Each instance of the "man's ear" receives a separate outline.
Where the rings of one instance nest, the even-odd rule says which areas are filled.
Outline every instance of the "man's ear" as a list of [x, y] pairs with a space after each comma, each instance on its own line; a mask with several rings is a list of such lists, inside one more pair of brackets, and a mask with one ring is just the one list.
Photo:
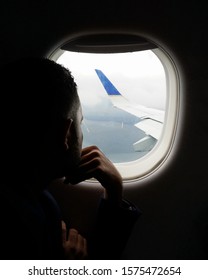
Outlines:
[[69, 140], [71, 136], [72, 130], [72, 125], [73, 121], [72, 119], [68, 119], [65, 121], [64, 130], [64, 146], [66, 150], [69, 148]]

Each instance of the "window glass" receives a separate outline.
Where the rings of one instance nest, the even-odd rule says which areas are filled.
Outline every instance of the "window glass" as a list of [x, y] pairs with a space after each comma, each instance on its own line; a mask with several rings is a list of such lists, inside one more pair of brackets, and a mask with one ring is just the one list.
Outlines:
[[125, 163], [134, 161], [139, 159], [151, 151], [160, 138], [163, 126], [166, 106], [166, 78], [164, 69], [160, 60], [152, 50], [135, 52], [110, 54], [101, 54], [83, 53], [64, 51], [56, 61], [68, 68], [72, 73], [78, 86], [78, 92], [82, 106], [84, 119], [82, 128], [84, 138], [83, 147], [91, 145], [96, 145], [115, 163]]

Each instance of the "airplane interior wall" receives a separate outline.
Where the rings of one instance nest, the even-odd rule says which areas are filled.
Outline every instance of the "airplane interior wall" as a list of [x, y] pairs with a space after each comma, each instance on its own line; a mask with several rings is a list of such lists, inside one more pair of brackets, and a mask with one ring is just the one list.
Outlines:
[[[207, 167], [208, 149], [207, 145], [208, 127], [208, 97], [207, 93], [208, 81], [208, 75], [207, 64], [208, 60], [206, 38], [208, 24], [206, 2], [193, 0], [184, 5], [181, 0], [169, 1], [162, 0], [156, 1], [123, 1], [115, 2], [107, 0], [98, 4], [93, 1], [75, 2], [64, 0], [40, 1], [42, 0], [30, 1], [23, 0], [15, 1], [7, 0], [2, 6], [0, 13], [0, 63], [3, 64], [10, 60], [30, 55], [41, 56], [48, 56], [57, 48], [71, 38], [84, 34], [117, 32], [141, 35], [157, 44], [171, 57], [176, 64], [179, 77], [180, 105], [178, 126], [175, 140], [171, 151], [167, 158], [155, 172], [149, 176], [134, 182], [125, 183], [124, 188], [125, 198], [130, 199], [142, 210], [143, 214], [135, 226], [124, 253], [123, 258], [131, 259], [206, 259], [208, 255], [207, 232], [208, 220], [208, 200]], [[100, 194], [95, 188], [94, 198]], [[93, 196], [92, 192], [87, 189], [86, 194]], [[87, 204], [82, 208], [87, 211]], [[90, 222], [85, 226], [90, 226]]]

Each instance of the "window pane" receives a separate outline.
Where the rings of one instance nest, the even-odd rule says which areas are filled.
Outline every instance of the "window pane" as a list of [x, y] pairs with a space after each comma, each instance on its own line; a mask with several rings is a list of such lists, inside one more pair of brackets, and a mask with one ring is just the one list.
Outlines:
[[128, 53], [106, 54], [96, 54], [71, 52], [65, 51], [59, 58], [57, 62], [68, 68], [72, 73], [78, 86], [78, 91], [84, 115], [83, 128], [84, 141], [82, 146], [96, 145], [115, 163], [120, 163], [133, 161], [138, 159], [145, 155], [152, 150], [160, 137], [163, 125], [166, 101], [166, 79], [164, 69], [160, 61], [152, 50]]

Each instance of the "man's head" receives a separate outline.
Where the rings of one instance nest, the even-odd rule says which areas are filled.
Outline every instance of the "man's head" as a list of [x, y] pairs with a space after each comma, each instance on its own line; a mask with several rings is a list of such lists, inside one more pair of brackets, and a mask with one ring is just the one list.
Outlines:
[[82, 136], [80, 125], [82, 118], [81, 108], [76, 85], [70, 71], [58, 64], [50, 60], [42, 58], [28, 58], [16, 61], [4, 66], [0, 73], [1, 84], [2, 88], [0, 98], [1, 109], [0, 118], [2, 139], [1, 140], [1, 149], [4, 155], [4, 165], [8, 171], [12, 172], [20, 166], [32, 177], [42, 177], [44, 172], [46, 177], [52, 177], [56, 178], [65, 175], [66, 169], [66, 162], [69, 169], [78, 164], [81, 152]]

